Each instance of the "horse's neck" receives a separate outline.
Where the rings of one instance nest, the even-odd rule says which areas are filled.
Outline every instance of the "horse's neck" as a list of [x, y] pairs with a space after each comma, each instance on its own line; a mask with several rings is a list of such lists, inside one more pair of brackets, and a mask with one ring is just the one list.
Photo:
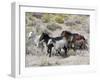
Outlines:
[[66, 37], [61, 38], [65, 41], [67, 41]]
[[66, 39], [66, 37], [61, 38], [64, 39]]
[[45, 39], [46, 46], [48, 43], [49, 39], [52, 39], [49, 37]]

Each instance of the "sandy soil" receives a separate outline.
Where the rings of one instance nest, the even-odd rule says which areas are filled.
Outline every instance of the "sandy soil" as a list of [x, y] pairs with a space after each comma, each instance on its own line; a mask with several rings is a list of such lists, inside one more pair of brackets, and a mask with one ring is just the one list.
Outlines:
[[37, 56], [31, 55], [31, 54], [26, 56], [26, 67], [27, 67], [31, 66], [29, 67], [36, 66], [50, 66], [55, 65], [53, 66], [58, 65], [88, 65], [89, 63], [89, 55], [87, 51], [77, 51], [77, 56], [75, 52], [74, 51], [72, 55], [72, 51], [69, 51], [70, 56], [66, 58], [64, 58], [60, 56], [55, 56], [49, 57], [45, 55]]

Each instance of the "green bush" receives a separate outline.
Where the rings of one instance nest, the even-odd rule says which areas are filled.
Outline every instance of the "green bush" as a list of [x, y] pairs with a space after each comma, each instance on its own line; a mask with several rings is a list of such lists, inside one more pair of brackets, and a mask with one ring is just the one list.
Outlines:
[[31, 20], [26, 19], [26, 26], [33, 26], [33, 21]]
[[60, 24], [64, 23], [64, 17], [60, 15], [59, 15], [55, 17], [55, 21], [58, 23], [62, 23]]
[[43, 22], [46, 23], [50, 22], [50, 15], [48, 14], [44, 14], [42, 18]]
[[33, 16], [29, 15], [30, 16], [26, 16], [25, 21], [26, 21], [26, 25], [29, 26], [33, 26], [33, 21], [34, 23], [35, 19]]
[[48, 13], [44, 14], [42, 18], [43, 22], [47, 23], [50, 22], [51, 22], [64, 23], [64, 15], [60, 14], [48, 14], [50, 13], [46, 14]]

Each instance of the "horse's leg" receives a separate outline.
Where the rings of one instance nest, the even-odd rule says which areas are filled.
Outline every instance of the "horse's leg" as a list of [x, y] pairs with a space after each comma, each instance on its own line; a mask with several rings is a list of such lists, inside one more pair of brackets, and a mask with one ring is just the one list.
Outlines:
[[75, 47], [75, 43], [73, 41], [71, 44], [71, 49], [72, 47], [73, 51], [76, 51]]
[[46, 54], [47, 56], [50, 52], [50, 50], [47, 46], [47, 54]]
[[47, 56], [49, 53], [49, 57], [51, 57], [52, 46], [48, 45], [50, 46], [47, 46]]
[[76, 51], [76, 44], [74, 43], [72, 43], [72, 48], [75, 53]]
[[65, 47], [63, 48], [65, 52], [65, 57], [69, 56], [67, 54], [67, 48]]
[[53, 47], [49, 48], [49, 57], [51, 57], [51, 54], [52, 48]]
[[57, 49], [56, 52], [58, 54], [61, 56], [62, 56], [60, 52], [61, 52], [61, 49]]

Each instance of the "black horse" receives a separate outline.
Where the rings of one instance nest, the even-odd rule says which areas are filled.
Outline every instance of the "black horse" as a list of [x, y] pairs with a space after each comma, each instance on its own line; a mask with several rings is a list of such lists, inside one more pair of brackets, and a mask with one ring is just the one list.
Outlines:
[[[62, 36], [59, 36], [59, 37], [51, 37], [47, 33], [42, 33], [42, 35], [40, 36], [40, 39], [39, 39], [40, 43], [42, 41], [45, 42], [46, 45], [47, 46], [47, 52], [49, 54], [49, 57], [51, 57], [51, 52], [53, 47], [55, 47], [55, 45], [54, 44], [56, 44], [56, 41], [59, 41], [63, 39], [63, 37]], [[66, 50], [67, 50], [67, 47], [66, 46], [63, 46], [63, 49], [65, 50], [65, 55], [67, 55], [67, 51]], [[53, 42], [52, 44], [51, 43], [48, 43], [51, 40]], [[59, 50], [57, 50], [59, 55], [60, 54], [61, 55]], [[55, 43], [53, 44], [53, 43]]]

